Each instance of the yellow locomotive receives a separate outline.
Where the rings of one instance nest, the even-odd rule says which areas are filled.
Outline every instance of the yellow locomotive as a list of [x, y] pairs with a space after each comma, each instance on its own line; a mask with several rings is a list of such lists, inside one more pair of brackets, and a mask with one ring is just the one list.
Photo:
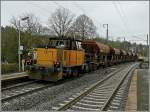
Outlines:
[[33, 54], [33, 61], [27, 65], [27, 68], [29, 73], [29, 77], [32, 79], [37, 79], [51, 81], [56, 81], [61, 79], [66, 76], [68, 76], [75, 75], [75, 76], [79, 75], [79, 71], [82, 67], [84, 63], [84, 51], [81, 46], [81, 41], [73, 39], [66, 39], [54, 38], [50, 38], [48, 45], [44, 48], [35, 48]]

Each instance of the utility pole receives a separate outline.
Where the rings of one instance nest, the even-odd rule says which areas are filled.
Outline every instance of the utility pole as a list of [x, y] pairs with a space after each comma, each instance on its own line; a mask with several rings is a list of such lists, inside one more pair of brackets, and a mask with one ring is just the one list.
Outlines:
[[108, 44], [108, 24], [103, 24], [104, 29], [106, 25], [106, 44]]
[[19, 32], [18, 45], [18, 59], [19, 71], [20, 73], [21, 69], [19, 68], [21, 68], [20, 59], [21, 58], [20, 53], [21, 55], [20, 48], [20, 19], [19, 22]]
[[28, 17], [23, 18], [19, 19], [18, 23], [19, 21], [19, 28], [18, 41], [18, 61], [19, 73], [21, 70], [21, 56], [20, 43], [20, 24], [21, 20], [24, 21], [30, 18]]
[[149, 63], [149, 52], [148, 39], [148, 33], [147, 35], [147, 60]]
[[125, 49], [125, 36], [124, 38], [124, 51]]

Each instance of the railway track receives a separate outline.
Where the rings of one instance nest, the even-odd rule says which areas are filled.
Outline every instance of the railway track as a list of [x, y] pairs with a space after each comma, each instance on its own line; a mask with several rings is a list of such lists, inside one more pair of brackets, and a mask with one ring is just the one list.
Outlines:
[[[124, 111], [125, 107], [128, 94], [129, 87], [131, 79], [132, 79], [132, 75], [128, 75], [124, 81], [121, 85], [117, 92], [115, 94], [110, 101], [108, 105], [105, 109], [105, 110], [112, 111]], [[132, 73], [131, 71], [130, 73]]]
[[74, 95], [67, 100], [61, 103], [54, 107], [53, 106], [53, 110], [64, 111], [64, 110], [73, 111], [71, 110], [80, 111], [96, 111], [103, 110], [101, 111], [110, 110], [117, 110], [117, 106], [119, 107], [118, 103], [119, 104], [122, 104], [119, 102], [120, 100], [121, 102], [124, 91], [123, 91], [129, 79], [127, 78], [132, 76], [130, 75], [129, 75], [133, 69], [137, 66], [137, 62], [136, 64], [129, 65], [125, 68], [121, 68], [118, 70], [112, 73], [108, 76], [102, 80], [98, 82], [90, 87], [85, 89], [85, 90], [80, 93], [78, 93], [75, 95]]
[[54, 83], [42, 83], [36, 80], [34, 81], [32, 81], [26, 82], [12, 86], [8, 87], [2, 89], [1, 98], [2, 103], [18, 97], [28, 94], [30, 94], [37, 91], [50, 87], [54, 85]]
[[[25, 97], [23, 96], [29, 95], [35, 92], [40, 91], [49, 87], [60, 84], [66, 81], [61, 81], [57, 83], [53, 84], [55, 83], [45, 83], [44, 85], [42, 81], [42, 83], [38, 83], [40, 82], [36, 80], [32, 81], [30, 81], [22, 83], [21, 83], [11, 86], [4, 88], [2, 88], [2, 92], [1, 96], [2, 94], [1, 100], [3, 104], [4, 102], [4, 104], [10, 101], [11, 100], [15, 99], [16, 100], [22, 96]], [[122, 66], [119, 67], [122, 68]], [[108, 70], [103, 70], [106, 71]]]
[[6, 87], [2, 87], [1, 90], [2, 91], [3, 91], [15, 88], [21, 86], [23, 86], [34, 83], [35, 82], [39, 82], [36, 80], [31, 80], [33, 81], [28, 81], [17, 84], [10, 86]]

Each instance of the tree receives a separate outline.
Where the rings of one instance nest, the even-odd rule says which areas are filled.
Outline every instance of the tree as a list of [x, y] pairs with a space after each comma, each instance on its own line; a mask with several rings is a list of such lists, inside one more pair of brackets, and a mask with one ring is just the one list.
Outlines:
[[[17, 63], [18, 59], [18, 34], [17, 29], [11, 26], [7, 26], [5, 27], [1, 27], [1, 61], [3, 62], [7, 61], [9, 63]], [[29, 39], [32, 37], [33, 39], [32, 43], [33, 47], [42, 47], [40, 46], [44, 47], [48, 44], [49, 36], [43, 35], [45, 36], [39, 35], [30, 35], [30, 34], [26, 32], [22, 32], [21, 30], [20, 34], [21, 32], [21, 45], [25, 46], [24, 47], [23, 54], [22, 56], [27, 54], [28, 50], [30, 47]]]
[[62, 37], [62, 39], [65, 35], [66, 37], [69, 32], [73, 21], [74, 15], [67, 9], [63, 8], [59, 8], [53, 13], [52, 13], [49, 19], [49, 25], [52, 32], [59, 37]]
[[86, 37], [94, 37], [96, 34], [96, 27], [93, 22], [92, 19], [91, 19], [87, 16], [83, 14], [84, 15], [81, 15], [77, 17], [75, 22], [74, 22], [72, 27], [76, 33], [77, 32], [82, 38], [82, 40]]
[[36, 34], [41, 32], [42, 26], [39, 21], [38, 16], [37, 18], [34, 14], [30, 13], [26, 13], [21, 16], [17, 17], [15, 17], [13, 16], [10, 21], [13, 26], [18, 30], [19, 30], [19, 17], [21, 19], [23, 17], [28, 17], [28, 19], [24, 21], [20, 21], [20, 29], [21, 31], [25, 31], [31, 34]]
[[2, 44], [1, 49], [1, 54], [2, 52], [1, 57], [3, 62], [6, 61], [10, 63], [13, 63], [17, 61], [17, 55], [18, 51], [17, 53], [18, 45], [17, 32], [15, 28], [7, 26], [6, 27], [2, 27], [1, 30], [1, 38], [2, 36], [1, 41], [2, 39], [1, 44]]

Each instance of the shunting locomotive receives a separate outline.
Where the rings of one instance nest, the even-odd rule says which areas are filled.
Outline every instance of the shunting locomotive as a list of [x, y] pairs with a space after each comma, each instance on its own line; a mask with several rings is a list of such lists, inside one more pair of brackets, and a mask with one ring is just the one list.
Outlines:
[[48, 45], [44, 48], [38, 47], [40, 48], [35, 48], [34, 53], [35, 57], [33, 63], [29, 65], [27, 65], [27, 68], [29, 73], [29, 77], [32, 79], [37, 79], [51, 81], [56, 81], [61, 79], [66, 76], [68, 76], [75, 75], [75, 76], [79, 75], [79, 72], [82, 68], [84, 64], [84, 57], [85, 53], [83, 48], [81, 46], [81, 41], [73, 39], [66, 39], [54, 38], [50, 38]]

